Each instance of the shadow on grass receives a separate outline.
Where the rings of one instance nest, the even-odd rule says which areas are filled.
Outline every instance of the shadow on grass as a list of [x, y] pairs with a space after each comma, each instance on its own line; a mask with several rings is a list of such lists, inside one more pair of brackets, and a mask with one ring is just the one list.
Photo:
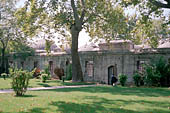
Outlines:
[[23, 98], [36, 97], [38, 96], [34, 95], [25, 95], [27, 94], [20, 96], [16, 96], [15, 94], [15, 97]]
[[45, 87], [51, 87], [51, 86], [45, 83], [38, 83], [38, 85]]
[[[42, 113], [45, 111], [51, 111], [50, 107], [53, 107], [57, 110], [54, 112], [69, 113], [106, 113], [167, 113], [169, 112], [167, 108], [167, 110], [158, 109], [160, 108], [154, 109], [152, 108], [153, 104], [155, 106], [159, 105], [159, 107], [167, 107], [169, 103], [165, 103], [153, 101], [133, 100], [135, 101], [127, 100], [113, 99], [109, 99], [93, 96], [87, 96], [81, 99], [89, 102], [83, 103], [71, 102], [59, 101], [53, 101], [49, 103], [48, 108], [34, 108], [30, 110], [26, 113]], [[140, 110], [137, 108], [135, 109], [127, 107], [128, 106], [132, 104], [133, 105], [140, 104], [139, 106], [140, 108], [141, 103], [142, 103], [146, 104], [146, 108]]]
[[[66, 113], [69, 111], [71, 113], [94, 113], [98, 112], [103, 113], [114, 113], [112, 112], [117, 113], [133, 113], [134, 111], [126, 109], [118, 108], [114, 107], [116, 108], [107, 108], [103, 106], [102, 105], [102, 101], [98, 102], [99, 103], [86, 104], [82, 103], [84, 104], [75, 103], [71, 102], [67, 103], [63, 101], [58, 101], [60, 102], [52, 102], [50, 105], [56, 106], [59, 109], [56, 111]], [[137, 113], [142, 113], [140, 112], [134, 112]]]
[[47, 108], [34, 108], [29, 110], [27, 111], [29, 112], [18, 112], [21, 113], [45, 113], [45, 110], [47, 110]]
[[170, 89], [164, 88], [135, 88], [123, 87], [117, 86], [119, 87], [102, 86], [99, 86], [95, 87], [90, 87], [74, 88], [69, 88], [57, 89], [47, 90], [43, 90], [44, 92], [46, 91], [61, 92], [76, 92], [76, 91], [80, 92], [95, 93], [109, 93], [115, 95], [128, 95], [146, 97], [153, 97], [166, 96], [170, 96]]

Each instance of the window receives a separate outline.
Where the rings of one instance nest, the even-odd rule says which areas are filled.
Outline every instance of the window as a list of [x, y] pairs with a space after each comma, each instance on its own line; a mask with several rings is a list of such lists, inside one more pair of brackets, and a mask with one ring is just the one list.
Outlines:
[[87, 75], [89, 76], [93, 76], [93, 61], [86, 61], [85, 66]]
[[49, 70], [52, 71], [53, 69], [53, 61], [49, 61]]
[[143, 71], [143, 65], [146, 64], [146, 61], [137, 61], [137, 70], [139, 71]]
[[34, 68], [37, 68], [38, 66], [38, 61], [35, 61], [34, 64]]

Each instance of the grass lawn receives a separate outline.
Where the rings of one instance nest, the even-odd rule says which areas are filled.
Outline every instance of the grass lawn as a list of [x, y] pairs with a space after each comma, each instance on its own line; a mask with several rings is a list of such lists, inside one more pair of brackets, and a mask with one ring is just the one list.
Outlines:
[[[44, 83], [40, 80], [42, 79], [30, 79], [29, 86], [29, 87], [33, 88], [31, 87], [46, 87], [57, 86], [61, 86], [65, 85], [63, 86], [74, 85], [84, 85], [95, 84], [93, 83], [82, 83], [84, 82], [77, 83], [73, 83], [70, 81], [65, 81], [64, 83], [60, 80], [47, 80], [46, 83]], [[0, 78], [0, 90], [5, 89], [10, 89], [11, 87], [11, 82], [12, 82], [11, 78], [7, 78], [5, 81], [3, 78]]]
[[76, 88], [70, 88], [50, 90], [33, 91], [29, 91], [22, 97], [15, 97], [14, 94], [0, 94], [0, 112], [7, 113], [11, 112], [12, 113], [170, 113], [170, 89], [166, 88], [134, 88], [124, 87], [116, 86], [118, 87], [104, 86], [96, 86], [98, 87]]

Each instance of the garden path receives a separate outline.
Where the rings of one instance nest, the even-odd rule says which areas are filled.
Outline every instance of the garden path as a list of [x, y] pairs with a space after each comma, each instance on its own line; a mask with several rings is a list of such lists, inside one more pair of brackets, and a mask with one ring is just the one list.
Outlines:
[[[41, 90], [46, 90], [53, 89], [66, 88], [73, 88], [86, 87], [94, 87], [98, 85], [77, 85], [75, 86], [59, 86], [47, 87], [43, 87], [31, 88], [27, 88], [28, 91], [32, 91]], [[13, 89], [7, 89], [3, 90], [0, 90], [0, 93], [13, 93], [14, 92]]]

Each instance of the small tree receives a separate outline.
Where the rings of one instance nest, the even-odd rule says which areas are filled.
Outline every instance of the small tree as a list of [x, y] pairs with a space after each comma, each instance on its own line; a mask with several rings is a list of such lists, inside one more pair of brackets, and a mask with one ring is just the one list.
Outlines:
[[34, 72], [29, 72], [25, 70], [18, 69], [14, 69], [14, 70], [10, 72], [10, 74], [12, 78], [12, 84], [11, 82], [12, 86], [12, 87], [16, 94], [16, 96], [20, 96], [24, 95], [24, 94], [27, 90], [27, 88], [29, 84], [29, 80], [31, 77], [33, 73]]

